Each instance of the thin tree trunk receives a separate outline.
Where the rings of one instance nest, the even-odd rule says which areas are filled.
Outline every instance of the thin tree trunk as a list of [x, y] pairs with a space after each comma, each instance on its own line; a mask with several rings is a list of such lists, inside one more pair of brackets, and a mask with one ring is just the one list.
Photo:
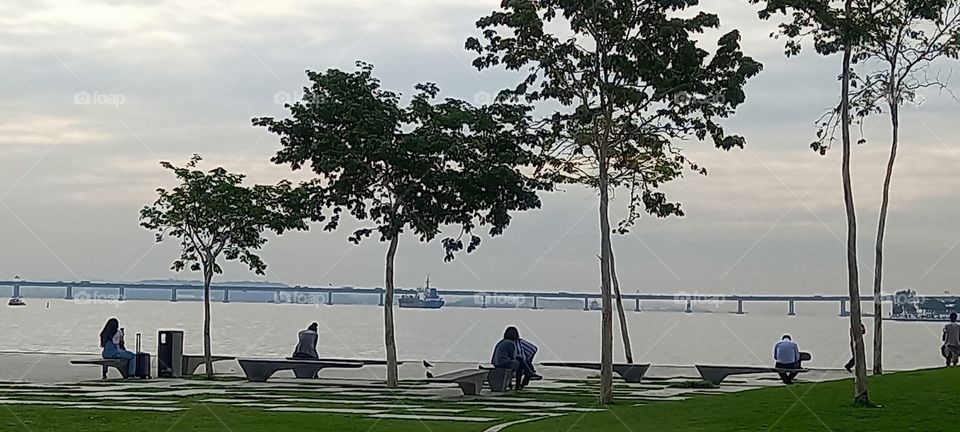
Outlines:
[[[858, 269], [857, 244], [857, 226], [850, 168], [851, 151], [850, 120], [850, 72], [852, 52], [852, 42], [849, 35], [843, 35], [846, 39], [843, 60], [841, 99], [842, 163], [842, 177], [847, 225], [847, 251], [848, 285], [850, 301], [850, 334], [852, 338], [855, 363], [855, 397], [854, 402], [858, 404], [869, 404], [866, 376], [865, 354], [863, 341]], [[849, 21], [853, 13], [852, 6], [852, 0], [845, 0], [845, 15]]]
[[633, 357], [627, 322], [622, 300], [622, 296], [616, 272], [616, 268], [615, 259], [611, 242], [610, 257], [610, 269], [612, 284], [614, 292], [620, 325], [621, 336], [624, 346], [624, 352], [627, 364], [633, 364]]
[[[891, 148], [884, 181], [881, 207], [879, 218], [875, 253], [874, 304], [874, 374], [883, 375], [882, 360], [883, 329], [882, 290], [883, 248], [888, 210], [890, 188], [894, 166], [897, 154], [899, 131], [899, 101], [896, 92], [896, 86], [893, 82], [890, 86], [890, 99], [889, 104], [892, 129]], [[892, 74], [895, 70], [895, 65], [891, 70], [891, 82], [894, 78]]]
[[394, 301], [394, 265], [399, 237], [398, 235], [394, 235], [390, 242], [386, 256], [385, 275], [384, 325], [385, 343], [387, 366], [387, 388], [398, 388], [398, 383], [397, 351], [396, 346], [393, 309]]
[[599, 176], [600, 204], [599, 209], [601, 237], [601, 288], [602, 310], [601, 345], [601, 388], [600, 395], [601, 403], [608, 404], [613, 402], [612, 362], [613, 358], [612, 349], [613, 341], [610, 261], [611, 255], [610, 239], [611, 233], [609, 219], [609, 201], [608, 178], [606, 158], [606, 145], [601, 145], [600, 154], [600, 172]]
[[210, 287], [213, 275], [213, 264], [209, 263], [204, 266], [204, 327], [203, 331], [204, 345], [204, 356], [205, 370], [207, 378], [213, 378], [213, 372], [211, 358], [211, 332], [210, 291]]

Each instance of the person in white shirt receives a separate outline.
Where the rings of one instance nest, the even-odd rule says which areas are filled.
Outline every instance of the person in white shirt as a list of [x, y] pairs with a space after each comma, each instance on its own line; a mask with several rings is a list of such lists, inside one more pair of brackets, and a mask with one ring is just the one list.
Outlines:
[[[798, 346], [792, 339], [791, 335], [784, 335], [780, 341], [775, 344], [773, 353], [776, 369], [801, 369], [800, 363], [801, 358]], [[786, 384], [792, 384], [794, 379], [798, 374], [798, 372], [777, 372], [781, 379]]]

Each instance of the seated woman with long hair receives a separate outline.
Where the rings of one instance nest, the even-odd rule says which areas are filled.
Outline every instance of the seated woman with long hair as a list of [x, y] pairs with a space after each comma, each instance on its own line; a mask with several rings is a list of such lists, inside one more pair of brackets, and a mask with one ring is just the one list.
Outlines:
[[100, 347], [102, 347], [102, 357], [105, 359], [128, 359], [128, 370], [127, 377], [133, 377], [136, 373], [136, 354], [126, 350], [123, 343], [124, 337], [123, 331], [119, 326], [119, 321], [115, 318], [109, 318], [100, 334]]

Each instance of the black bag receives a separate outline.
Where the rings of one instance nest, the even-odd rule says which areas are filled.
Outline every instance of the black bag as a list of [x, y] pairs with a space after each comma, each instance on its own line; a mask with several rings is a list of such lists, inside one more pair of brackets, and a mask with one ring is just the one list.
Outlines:
[[151, 361], [150, 354], [141, 352], [141, 334], [137, 332], [136, 339], [136, 367], [135, 376], [142, 379], [151, 378]]

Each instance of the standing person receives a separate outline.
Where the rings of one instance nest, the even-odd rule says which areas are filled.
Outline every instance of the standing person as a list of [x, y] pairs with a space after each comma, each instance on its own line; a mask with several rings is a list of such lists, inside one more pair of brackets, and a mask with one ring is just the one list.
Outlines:
[[[517, 344], [519, 353], [522, 358], [521, 362], [525, 369], [526, 379], [527, 381], [534, 380], [541, 380], [543, 377], [536, 373], [536, 370], [534, 366], [534, 358], [538, 351], [538, 347], [532, 343], [525, 339], [519, 338]], [[526, 386], [528, 382], [527, 382], [522, 385]]]
[[119, 327], [119, 321], [115, 318], [109, 318], [100, 334], [100, 346], [102, 349], [102, 357], [105, 359], [128, 359], [128, 368], [127, 377], [134, 377], [136, 374], [136, 355], [124, 348], [124, 330]]
[[944, 326], [942, 339], [944, 343], [942, 351], [946, 359], [946, 366], [957, 366], [960, 355], [960, 324], [957, 323], [958, 314], [955, 312], [950, 313], [950, 322]]
[[[775, 362], [775, 368], [780, 369], [800, 369], [801, 358], [798, 346], [792, 339], [791, 335], [783, 335], [781, 340], [775, 344], [773, 354]], [[788, 385], [793, 383], [793, 379], [798, 375], [798, 372], [777, 372], [783, 382]]]
[[[851, 352], [851, 357], [844, 367], [848, 373], [853, 373], [853, 369], [856, 365], [855, 350], [853, 334], [851, 330], [850, 346]], [[861, 322], [861, 335], [866, 335], [866, 330], [865, 326]]]
[[505, 331], [502, 339], [496, 344], [491, 361], [491, 364], [496, 368], [509, 369], [515, 371], [516, 390], [521, 390], [524, 385], [524, 381], [529, 381], [528, 376], [526, 379], [526, 369], [522, 362], [522, 357], [519, 352], [518, 342], [520, 338], [518, 330], [514, 327], [510, 325]]
[[318, 359], [319, 356], [316, 348], [318, 344], [318, 323], [314, 322], [305, 330], [301, 330], [298, 334], [298, 342], [293, 353], [292, 357], [296, 359]]

